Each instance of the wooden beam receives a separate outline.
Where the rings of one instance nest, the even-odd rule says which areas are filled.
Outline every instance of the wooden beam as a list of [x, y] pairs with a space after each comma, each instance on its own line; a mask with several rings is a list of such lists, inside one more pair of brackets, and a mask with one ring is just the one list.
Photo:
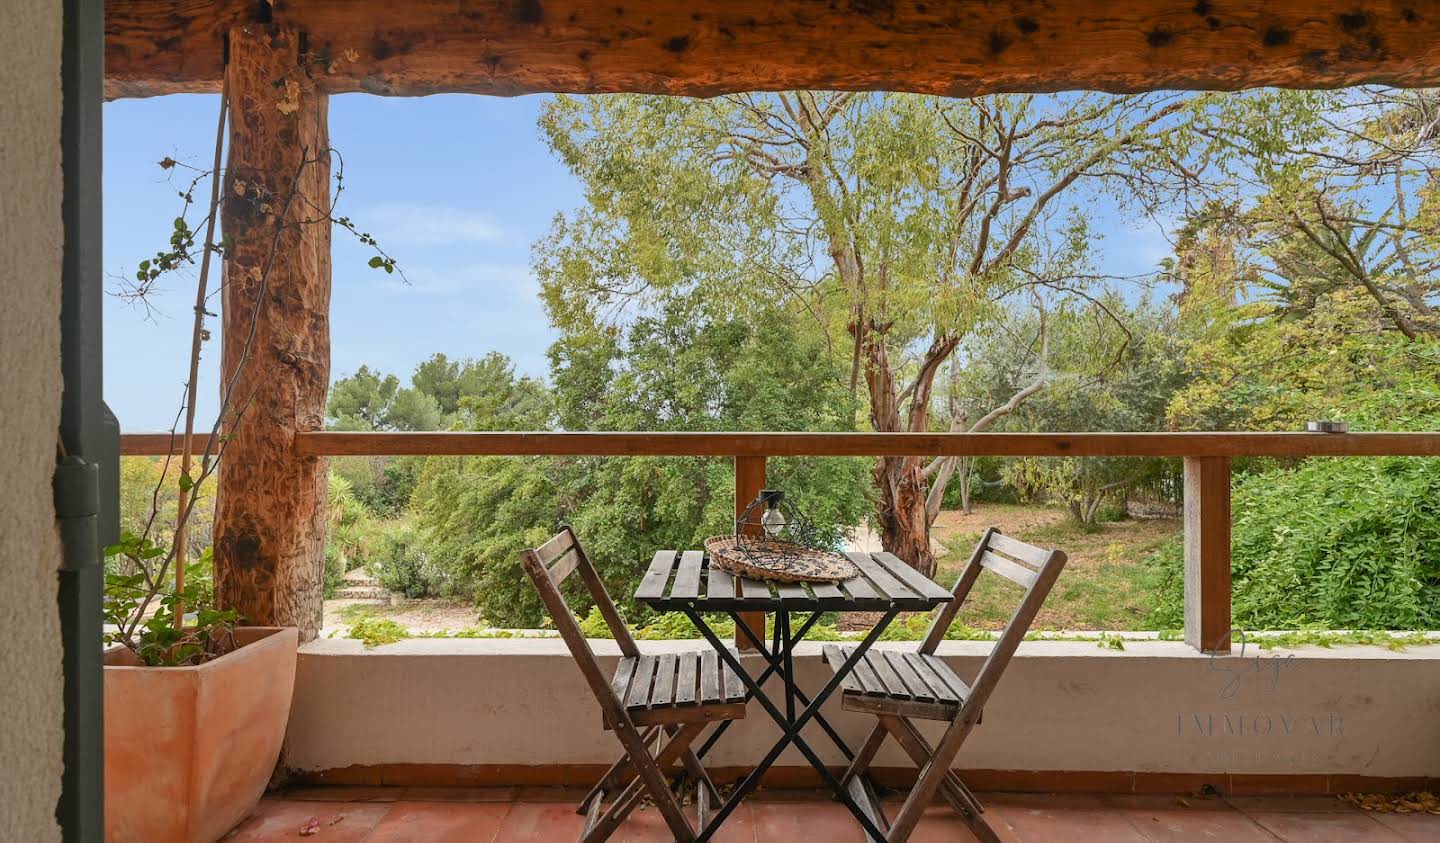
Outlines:
[[908, 91], [956, 96], [1086, 89], [1120, 92], [1174, 88], [1228, 90], [1262, 86], [1318, 88], [1374, 83], [1414, 87], [1440, 84], [1440, 9], [1427, 0], [1138, 0], [1109, 4], [1086, 0], [853, 0], [627, 0], [605, 3], [580, 0], [107, 0], [106, 91], [111, 98], [219, 89], [226, 29], [243, 22], [270, 23], [305, 34], [311, 55], [332, 64], [324, 80], [329, 90], [409, 96], [445, 92], [515, 95], [538, 92], [631, 92], [709, 96], [738, 91], [810, 88]]
[[300, 36], [293, 32], [243, 27], [230, 30], [229, 88], [231, 125], [221, 224], [227, 238], [222, 314], [222, 375], [229, 388], [223, 432], [229, 437], [219, 474], [214, 530], [216, 603], [239, 611], [249, 624], [299, 627], [302, 640], [315, 637], [322, 619], [326, 484], [324, 459], [296, 452], [296, 432], [323, 428], [329, 373], [330, 224], [329, 215], [330, 172], [327, 127], [327, 94], [290, 81], [299, 79]]
[[[745, 510], [759, 495], [766, 485], [767, 461], [765, 456], [740, 456], [735, 458], [735, 493], [734, 502], [737, 522]], [[750, 629], [761, 642], [766, 638], [766, 616], [764, 612], [738, 612], [739, 621]], [[735, 634], [736, 646], [742, 650], [756, 650], [749, 637], [737, 628]], [[748, 535], [759, 533], [759, 525], [751, 525], [747, 530]]]
[[1228, 653], [1231, 648], [1231, 537], [1230, 460], [1224, 457], [1201, 457], [1184, 459], [1184, 631], [1186, 643], [1203, 652]]

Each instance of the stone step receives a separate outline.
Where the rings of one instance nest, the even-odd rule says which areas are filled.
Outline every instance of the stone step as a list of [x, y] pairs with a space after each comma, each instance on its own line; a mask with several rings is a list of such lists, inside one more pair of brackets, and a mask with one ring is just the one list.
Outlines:
[[[367, 585], [376, 583], [378, 580], [372, 576], [359, 572], [352, 571], [346, 574], [341, 580], [349, 584]], [[356, 576], [355, 573], [362, 573], [360, 576]]]
[[377, 586], [348, 586], [337, 589], [334, 593], [334, 598], [343, 599], [388, 600], [389, 595], [387, 589]]

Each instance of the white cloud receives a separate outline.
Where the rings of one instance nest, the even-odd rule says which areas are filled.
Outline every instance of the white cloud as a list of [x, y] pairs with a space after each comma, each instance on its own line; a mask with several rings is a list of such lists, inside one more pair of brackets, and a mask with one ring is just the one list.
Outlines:
[[506, 234], [490, 214], [480, 211], [461, 209], [449, 206], [418, 204], [395, 204], [368, 208], [352, 216], [356, 225], [373, 234], [383, 245], [438, 246], [468, 243], [491, 243], [503, 240]]

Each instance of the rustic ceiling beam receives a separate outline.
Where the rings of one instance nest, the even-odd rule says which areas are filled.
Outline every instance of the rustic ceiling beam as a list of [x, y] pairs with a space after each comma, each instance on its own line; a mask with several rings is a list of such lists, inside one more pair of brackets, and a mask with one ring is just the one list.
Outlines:
[[1315, 88], [1371, 83], [1416, 87], [1440, 84], [1440, 7], [1430, 0], [969, 0], [324, 0], [107, 0], [107, 93], [112, 98], [219, 89], [226, 30], [238, 22], [273, 24], [305, 34], [311, 55], [334, 63], [322, 79], [327, 90], [407, 96], [449, 92], [514, 95], [538, 92], [638, 92], [707, 96], [744, 90], [879, 89], [962, 96], [990, 93], [1094, 89], [1121, 92], [1168, 88], [1229, 90], [1260, 86]]

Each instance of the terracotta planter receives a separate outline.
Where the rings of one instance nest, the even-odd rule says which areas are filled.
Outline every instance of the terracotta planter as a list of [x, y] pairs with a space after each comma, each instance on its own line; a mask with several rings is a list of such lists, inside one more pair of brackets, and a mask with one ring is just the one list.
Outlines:
[[297, 630], [293, 628], [255, 627], [236, 629], [237, 650], [198, 667], [138, 667], [132, 653], [120, 647], [106, 651], [105, 684], [105, 826], [107, 843], [213, 843], [247, 816], [261, 797], [277, 762], [289, 716], [295, 673]]

